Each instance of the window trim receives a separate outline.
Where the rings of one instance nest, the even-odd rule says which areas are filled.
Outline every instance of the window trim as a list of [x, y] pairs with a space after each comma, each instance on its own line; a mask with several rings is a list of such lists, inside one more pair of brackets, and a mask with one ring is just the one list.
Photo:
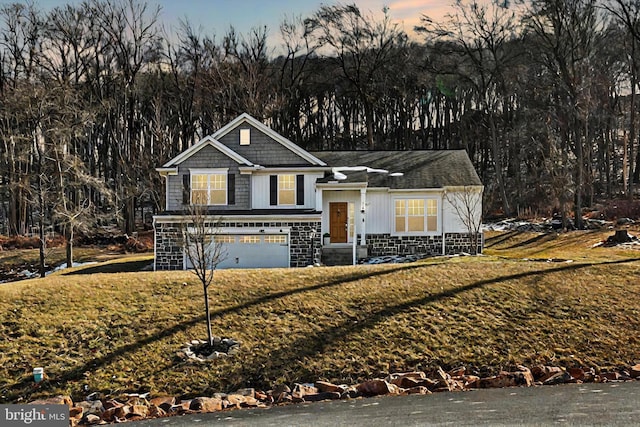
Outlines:
[[250, 145], [251, 143], [251, 128], [241, 128], [239, 131], [239, 145], [244, 146]]
[[[433, 235], [438, 235], [441, 233], [442, 225], [442, 218], [440, 214], [442, 207], [442, 203], [440, 198], [431, 196], [424, 196], [418, 197], [407, 195], [408, 196], [394, 197], [392, 198], [391, 209], [391, 234], [399, 236]], [[407, 202], [410, 200], [424, 200], [423, 231], [407, 231], [409, 227], [408, 213], [409, 207]], [[404, 227], [405, 231], [397, 231], [396, 226], [398, 217], [396, 214], [396, 202], [401, 200], [405, 201], [404, 210]], [[429, 217], [435, 218], [436, 222], [435, 230], [428, 230]], [[435, 214], [429, 215], [429, 201], [433, 201], [436, 203]]]
[[[297, 198], [297, 181], [296, 174], [277, 174], [277, 206], [296, 206]], [[283, 203], [281, 200], [281, 191], [285, 190], [293, 192], [292, 199], [292, 203]], [[285, 189], [281, 188], [281, 183], [280, 179], [286, 177], [292, 177], [293, 188]]]
[[[190, 205], [197, 206], [227, 206], [229, 202], [229, 187], [228, 168], [209, 168], [205, 169], [189, 169], [190, 183], [190, 192], [189, 199]], [[195, 175], [207, 175], [207, 204], [195, 204], [193, 195], [194, 191], [193, 179]], [[211, 183], [210, 176], [224, 176], [224, 189], [218, 190], [216, 191], [224, 191], [225, 198], [223, 203], [211, 203], [210, 197], [211, 187]]]

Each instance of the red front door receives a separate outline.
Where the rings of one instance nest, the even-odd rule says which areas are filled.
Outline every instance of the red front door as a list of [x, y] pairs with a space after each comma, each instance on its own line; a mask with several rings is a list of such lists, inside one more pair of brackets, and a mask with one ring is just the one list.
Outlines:
[[329, 203], [330, 207], [330, 243], [347, 243], [347, 238], [348, 204], [344, 202]]

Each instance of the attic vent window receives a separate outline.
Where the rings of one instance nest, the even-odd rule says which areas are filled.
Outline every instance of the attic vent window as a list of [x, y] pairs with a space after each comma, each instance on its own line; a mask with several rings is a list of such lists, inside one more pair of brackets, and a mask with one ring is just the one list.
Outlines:
[[250, 129], [240, 129], [240, 145], [250, 145]]

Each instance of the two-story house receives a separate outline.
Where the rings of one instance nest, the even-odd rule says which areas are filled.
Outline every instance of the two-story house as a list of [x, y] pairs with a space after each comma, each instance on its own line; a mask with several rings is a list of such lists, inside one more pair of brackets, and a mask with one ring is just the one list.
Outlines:
[[[155, 270], [185, 269], [190, 267], [179, 242], [182, 225], [190, 220], [185, 209], [192, 204], [202, 206], [217, 223], [215, 241], [224, 243], [226, 258], [217, 268], [280, 267], [301, 267], [318, 263], [322, 252], [332, 248], [357, 247], [359, 256], [397, 255], [418, 253], [447, 254], [470, 250], [470, 230], [445, 195], [461, 191], [470, 192], [481, 201], [483, 187], [465, 151], [461, 150], [417, 151], [354, 151], [308, 152], [247, 114], [242, 114], [212, 135], [207, 136], [179, 155], [157, 169], [166, 181], [166, 211], [154, 217], [155, 239]], [[481, 218], [481, 209], [476, 203], [473, 215]]]

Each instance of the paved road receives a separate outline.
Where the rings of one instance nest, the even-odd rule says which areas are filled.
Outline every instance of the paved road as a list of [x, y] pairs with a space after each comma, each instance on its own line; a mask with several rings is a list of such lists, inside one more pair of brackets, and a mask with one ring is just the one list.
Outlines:
[[640, 425], [640, 381], [625, 383], [590, 384], [480, 390], [467, 392], [441, 393], [425, 396], [396, 396], [303, 404], [259, 409], [229, 411], [207, 414], [199, 414], [135, 422], [136, 427], [153, 426], [191, 427], [196, 426], [279, 426], [365, 426], [369, 427], [386, 426], [526, 426], [566, 425], [571, 426], [619, 426]]

